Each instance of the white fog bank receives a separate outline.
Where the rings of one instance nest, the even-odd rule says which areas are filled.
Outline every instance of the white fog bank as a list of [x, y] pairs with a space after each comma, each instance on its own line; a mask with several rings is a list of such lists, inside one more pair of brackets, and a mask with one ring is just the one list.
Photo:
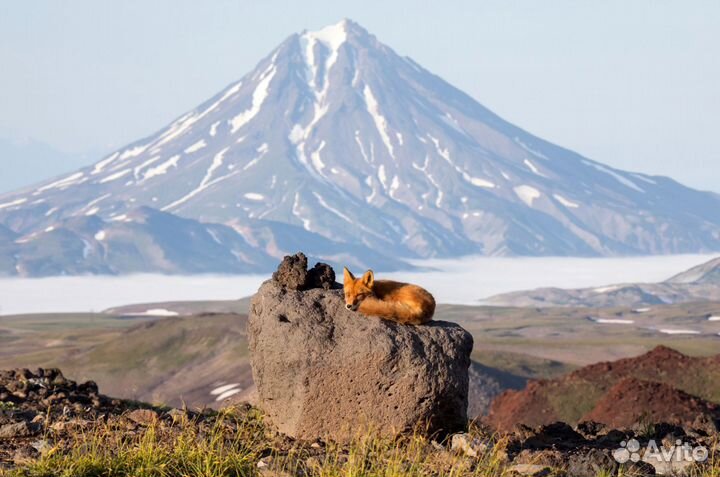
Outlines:
[[[440, 303], [478, 304], [480, 299], [499, 293], [549, 286], [567, 288], [592, 287], [625, 282], [655, 282], [664, 280], [675, 274], [712, 259], [714, 255], [673, 255], [664, 256], [621, 258], [566, 258], [562, 257], [522, 258], [465, 257], [460, 259], [415, 261], [414, 265], [435, 269], [431, 271], [378, 274], [377, 278], [386, 278], [417, 283], [429, 289]], [[220, 276], [210, 275], [183, 276], [139, 275], [112, 277], [59, 277], [36, 279], [0, 278], [0, 315], [25, 313], [100, 311], [111, 307], [129, 304], [170, 301], [219, 300], [237, 299], [253, 294], [262, 282], [271, 275]]]

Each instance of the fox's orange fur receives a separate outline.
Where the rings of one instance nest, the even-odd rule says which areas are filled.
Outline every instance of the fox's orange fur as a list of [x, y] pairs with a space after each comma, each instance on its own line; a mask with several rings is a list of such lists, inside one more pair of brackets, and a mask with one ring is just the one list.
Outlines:
[[349, 270], [344, 268], [344, 291], [347, 309], [356, 310], [365, 315], [375, 316], [400, 323], [417, 325], [429, 322], [432, 318], [435, 308], [435, 299], [427, 290], [415, 285], [387, 280], [375, 280], [373, 270], [369, 270], [357, 280]]

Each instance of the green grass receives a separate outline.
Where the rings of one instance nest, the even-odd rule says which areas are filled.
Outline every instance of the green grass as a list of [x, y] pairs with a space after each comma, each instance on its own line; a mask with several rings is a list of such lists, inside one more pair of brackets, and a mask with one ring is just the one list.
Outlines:
[[551, 378], [565, 374], [575, 369], [575, 366], [565, 363], [553, 360], [540, 358], [516, 352], [484, 350], [482, 346], [478, 346], [472, 353], [472, 359], [486, 366], [493, 368], [525, 378], [532, 379]]
[[348, 445], [324, 444], [315, 446], [280, 436], [265, 428], [260, 415], [255, 411], [244, 413], [225, 412], [217, 415], [211, 425], [204, 421], [183, 418], [170, 425], [156, 423], [137, 432], [129, 431], [121, 421], [101, 425], [58, 442], [39, 459], [16, 469], [0, 473], [4, 477], [231, 477], [263, 475], [288, 475], [366, 477], [481, 476], [499, 477], [504, 474], [504, 443], [500, 442], [478, 457], [472, 458], [440, 449], [424, 436], [412, 435], [396, 438], [378, 437], [371, 432], [361, 434]]
[[154, 424], [135, 434], [125, 433], [120, 424], [100, 426], [88, 432], [82, 432], [65, 441], [59, 443], [37, 461], [2, 475], [17, 477], [154, 477], [187, 476], [207, 477], [220, 476], [247, 476], [254, 475], [264, 428], [258, 418], [240, 418], [230, 413], [219, 415], [210, 428], [203, 426], [200, 422], [183, 419], [168, 427]]
[[[395, 438], [379, 437], [371, 432], [361, 432], [347, 445], [301, 442], [277, 434], [264, 425], [262, 415], [256, 409], [240, 410], [230, 410], [200, 419], [190, 419], [182, 415], [172, 423], [161, 421], [135, 430], [122, 419], [95, 422], [91, 428], [68, 435], [55, 435], [49, 427], [45, 438], [53, 446], [38, 460], [25, 463], [19, 468], [0, 472], [0, 477], [242, 477], [249, 476], [376, 477], [510, 477], [506, 453], [507, 441], [472, 427], [470, 433], [489, 443], [488, 449], [475, 458], [453, 452], [418, 434]], [[708, 465], [693, 471], [691, 477], [720, 477], [720, 460], [717, 451], [711, 453]], [[560, 469], [554, 469], [551, 475], [561, 475]], [[606, 473], [598, 473], [603, 476], [613, 477]]]

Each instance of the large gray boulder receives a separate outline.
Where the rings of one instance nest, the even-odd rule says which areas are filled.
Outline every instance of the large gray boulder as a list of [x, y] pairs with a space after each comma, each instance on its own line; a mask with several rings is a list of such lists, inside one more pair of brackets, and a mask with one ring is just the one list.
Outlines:
[[302, 291], [288, 289], [271, 280], [264, 283], [252, 300], [248, 329], [251, 363], [261, 409], [280, 432], [301, 439], [324, 438], [344, 443], [368, 428], [384, 436], [413, 431], [431, 435], [440, 435], [464, 430], [467, 426], [468, 372], [473, 341], [472, 336], [457, 324], [439, 321], [420, 326], [402, 325], [372, 317], [366, 317], [345, 308], [342, 290], [313, 289]]

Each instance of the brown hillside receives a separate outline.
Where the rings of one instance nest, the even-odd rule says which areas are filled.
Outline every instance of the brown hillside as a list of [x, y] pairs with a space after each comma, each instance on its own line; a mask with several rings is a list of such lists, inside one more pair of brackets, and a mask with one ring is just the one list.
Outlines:
[[720, 418], [720, 406], [686, 393], [667, 384], [640, 380], [633, 378], [625, 378], [613, 386], [597, 404], [594, 409], [583, 417], [582, 421], [592, 421], [604, 424], [613, 428], [628, 428], [639, 422], [665, 422], [682, 426], [690, 426], [699, 421], [709, 422]]
[[493, 402], [486, 422], [498, 430], [509, 430], [517, 424], [534, 426], [548, 424], [558, 421], [577, 423], [592, 411], [611, 388], [624, 379], [629, 378], [663, 384], [713, 403], [720, 403], [720, 355], [701, 358], [688, 356], [664, 346], [659, 346], [640, 356], [586, 366], [559, 378], [532, 382], [522, 391], [506, 391]]

